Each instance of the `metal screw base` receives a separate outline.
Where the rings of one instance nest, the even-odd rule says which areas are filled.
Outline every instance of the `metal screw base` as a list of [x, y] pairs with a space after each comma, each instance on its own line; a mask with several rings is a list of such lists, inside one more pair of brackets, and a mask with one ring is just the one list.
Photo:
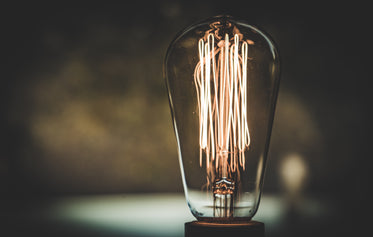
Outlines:
[[215, 223], [211, 223], [200, 221], [194, 221], [192, 222], [185, 223], [185, 237], [204, 237], [208, 236], [221, 237], [233, 236], [238, 237], [264, 237], [264, 223], [255, 221], [243, 222], [232, 223], [226, 224]]

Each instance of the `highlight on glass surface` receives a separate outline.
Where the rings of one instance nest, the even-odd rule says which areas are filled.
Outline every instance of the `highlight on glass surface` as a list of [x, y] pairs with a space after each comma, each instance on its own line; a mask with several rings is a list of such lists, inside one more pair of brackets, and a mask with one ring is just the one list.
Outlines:
[[180, 166], [186, 199], [192, 214], [199, 220], [214, 222], [230, 222], [251, 220], [257, 210], [260, 199], [274, 113], [279, 83], [279, 57], [273, 43], [268, 36], [255, 27], [234, 19], [229, 16], [217, 16], [191, 26], [179, 33], [169, 46], [164, 64], [164, 74], [167, 85], [173, 123], [178, 144]]

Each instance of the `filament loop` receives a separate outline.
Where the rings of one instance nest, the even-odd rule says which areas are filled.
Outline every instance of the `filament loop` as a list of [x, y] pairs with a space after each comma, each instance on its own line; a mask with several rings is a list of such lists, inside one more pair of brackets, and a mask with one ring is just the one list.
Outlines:
[[[207, 43], [201, 38], [198, 43], [199, 55], [200, 60], [195, 68], [194, 78], [197, 94], [199, 122], [200, 167], [203, 163], [203, 153], [205, 153], [206, 161], [206, 166], [208, 173], [215, 173], [220, 169], [224, 173], [236, 172], [239, 165], [245, 170], [245, 156], [244, 152], [249, 149], [250, 141], [250, 135], [247, 120], [247, 110], [248, 106], [247, 102], [248, 82], [247, 74], [248, 42], [242, 42], [240, 51], [240, 42], [239, 35], [235, 33], [232, 44], [227, 33], [224, 39], [215, 44], [215, 36], [211, 33], [207, 36]], [[215, 166], [215, 172], [214, 172], [210, 166]]]

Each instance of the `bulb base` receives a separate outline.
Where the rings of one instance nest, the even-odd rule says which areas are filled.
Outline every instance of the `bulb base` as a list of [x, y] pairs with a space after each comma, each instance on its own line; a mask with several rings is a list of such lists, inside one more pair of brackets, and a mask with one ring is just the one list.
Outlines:
[[212, 223], [201, 221], [194, 221], [185, 223], [185, 237], [204, 237], [208, 236], [221, 237], [231, 236], [240, 237], [248, 236], [253, 237], [264, 237], [264, 223], [255, 221], [242, 222], [225, 224], [217, 223]]

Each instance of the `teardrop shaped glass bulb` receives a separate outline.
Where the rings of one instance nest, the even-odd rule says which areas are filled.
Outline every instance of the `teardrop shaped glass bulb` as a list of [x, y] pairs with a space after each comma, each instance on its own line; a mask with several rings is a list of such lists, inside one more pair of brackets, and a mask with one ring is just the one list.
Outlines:
[[199, 220], [215, 222], [249, 221], [257, 210], [260, 199], [273, 119], [279, 84], [279, 58], [275, 46], [268, 36], [255, 27], [236, 20], [229, 16], [217, 16], [193, 25], [178, 34], [169, 46], [164, 63], [164, 75], [166, 80], [173, 122], [178, 145], [179, 159], [185, 195], [192, 214]]

